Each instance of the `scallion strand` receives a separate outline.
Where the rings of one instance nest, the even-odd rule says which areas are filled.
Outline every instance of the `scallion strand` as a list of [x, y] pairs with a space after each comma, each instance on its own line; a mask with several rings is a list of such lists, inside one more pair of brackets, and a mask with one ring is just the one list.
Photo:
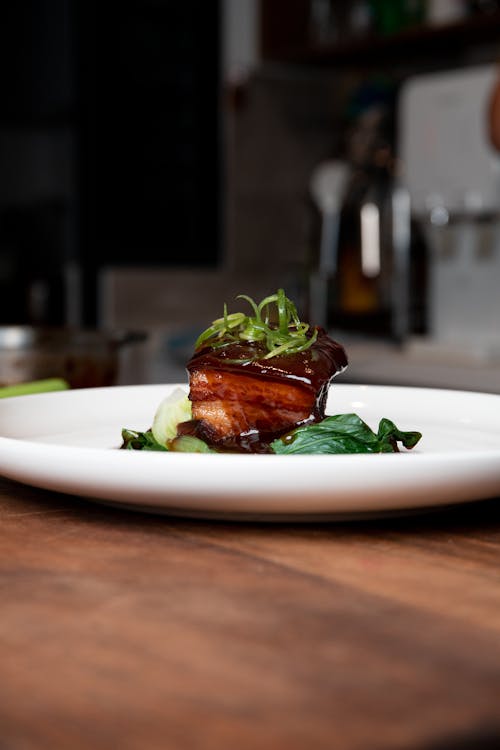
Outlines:
[[[264, 341], [267, 351], [263, 358], [267, 359], [284, 354], [296, 353], [307, 350], [317, 340], [317, 330], [310, 332], [310, 327], [307, 323], [300, 321], [295, 304], [287, 296], [282, 288], [275, 293], [266, 297], [258, 304], [249, 295], [238, 295], [237, 299], [244, 299], [251, 308], [253, 315], [246, 315], [240, 312], [229, 314], [226, 303], [224, 306], [223, 317], [213, 321], [211, 326], [201, 333], [195, 344], [196, 351], [207, 344], [216, 348], [238, 341], [249, 343]], [[277, 323], [271, 323], [271, 305], [277, 306]]]

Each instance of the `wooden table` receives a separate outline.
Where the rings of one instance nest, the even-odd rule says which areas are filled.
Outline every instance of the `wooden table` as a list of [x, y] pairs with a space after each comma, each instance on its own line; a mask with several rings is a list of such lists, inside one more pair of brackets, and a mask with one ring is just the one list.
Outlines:
[[407, 518], [343, 524], [269, 525], [192, 521], [109, 509], [77, 498], [36, 490], [0, 479], [0, 746], [1, 750], [162, 749], [369, 750], [500, 748], [500, 501], [489, 501]]

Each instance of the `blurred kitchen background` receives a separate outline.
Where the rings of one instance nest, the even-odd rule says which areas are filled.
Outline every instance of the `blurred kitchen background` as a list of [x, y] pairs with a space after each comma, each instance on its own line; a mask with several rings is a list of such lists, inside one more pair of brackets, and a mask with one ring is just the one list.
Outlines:
[[184, 363], [199, 332], [242, 292], [259, 299], [283, 285], [303, 316], [324, 324], [347, 347], [351, 364], [343, 381], [407, 384], [500, 391], [500, 156], [493, 144], [491, 115], [500, 67], [500, 0], [149, 0], [5, 0], [0, 23], [0, 326], [69, 327], [147, 334], [127, 341], [135, 356], [125, 357], [118, 382], [184, 381]]

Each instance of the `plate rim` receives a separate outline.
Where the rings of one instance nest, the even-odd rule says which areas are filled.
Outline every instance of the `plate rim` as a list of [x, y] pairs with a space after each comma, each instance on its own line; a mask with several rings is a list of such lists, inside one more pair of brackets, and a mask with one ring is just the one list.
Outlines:
[[[171, 491], [182, 495], [180, 505], [168, 497], [168, 488], [164, 488], [165, 498], [162, 503], [160, 489], [151, 495], [151, 488], [147, 489], [146, 496], [136, 509], [132, 498], [119, 502], [105, 481], [100, 493], [98, 487], [80, 487], [43, 476], [28, 477], [22, 468], [25, 457], [33, 454], [42, 458], [56, 454], [67, 457], [69, 463], [76, 462], [83, 450], [90, 461], [116, 466], [143, 466], [154, 467], [157, 474], [166, 473], [168, 468], [183, 467], [193, 461], [194, 454], [167, 454], [163, 453], [122, 451], [91, 446], [77, 446], [46, 443], [19, 437], [0, 436], [0, 475], [33, 486], [60, 492], [67, 492], [108, 504], [147, 511], [151, 509], [148, 502], [154, 494], [153, 508], [157, 512], [188, 516], [234, 518], [240, 520], [300, 518], [350, 517], [395, 512], [410, 512], [418, 508], [436, 508], [467, 501], [480, 500], [500, 495], [500, 447], [480, 451], [440, 452], [424, 453], [417, 450], [393, 454], [278, 456], [257, 454], [196, 454], [196, 462], [213, 475], [218, 464], [234, 464], [232, 468], [256, 466], [268, 468], [270, 464], [296, 467], [291, 473], [296, 477], [302, 465], [307, 464], [315, 469], [335, 466], [339, 470], [346, 471], [361, 463], [365, 466], [376, 467], [374, 475], [378, 483], [386, 470], [404, 473], [403, 465], [407, 463], [433, 468], [433, 464], [457, 469], [463, 474], [465, 469], [483, 464], [489, 472], [492, 463], [498, 462], [498, 469], [492, 472], [480, 493], [475, 496], [473, 492], [442, 492], [438, 499], [430, 497], [419, 503], [393, 500], [379, 508], [376, 502], [354, 503], [351, 510], [339, 509], [335, 499], [331, 508], [323, 501], [298, 513], [298, 502], [287, 503], [277, 491], [270, 493], [275, 502], [272, 509], [267, 512], [261, 501], [252, 503], [252, 492], [244, 493], [231, 504], [226, 493], [218, 503], [210, 502], [210, 493], [203, 493], [205, 498], [198, 497], [193, 505], [193, 488], [186, 490], [183, 495], [177, 484]], [[417, 391], [422, 396], [432, 393], [433, 397], [447, 394], [454, 397], [485, 398], [500, 403], [500, 395], [476, 391], [408, 386], [336, 383], [332, 388], [355, 394], [371, 392], [372, 396], [397, 390], [400, 395]], [[104, 387], [9, 398], [10, 403], [38, 399], [63, 400], [100, 394], [105, 396], [110, 390], [118, 397], [128, 391], [156, 393], [180, 387], [187, 390], [187, 383], [168, 383]], [[16, 456], [19, 465], [15, 471], [6, 471], [1, 455], [6, 453]], [[312, 492], [325, 493], [325, 486], [321, 482], [312, 486]], [[3, 407], [7, 400], [0, 402], [0, 416], [11, 408]], [[243, 497], [243, 506], [235, 508]]]

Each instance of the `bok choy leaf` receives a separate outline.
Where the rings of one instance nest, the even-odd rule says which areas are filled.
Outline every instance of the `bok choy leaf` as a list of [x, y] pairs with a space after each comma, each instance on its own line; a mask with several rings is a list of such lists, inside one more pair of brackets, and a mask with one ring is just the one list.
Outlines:
[[274, 453], [282, 455], [305, 454], [351, 454], [399, 452], [399, 442], [405, 449], [411, 449], [417, 444], [421, 437], [421, 433], [414, 431], [400, 431], [393, 422], [385, 418], [380, 421], [377, 434], [356, 414], [349, 413], [330, 416], [315, 424], [299, 427], [272, 442], [270, 447]]

